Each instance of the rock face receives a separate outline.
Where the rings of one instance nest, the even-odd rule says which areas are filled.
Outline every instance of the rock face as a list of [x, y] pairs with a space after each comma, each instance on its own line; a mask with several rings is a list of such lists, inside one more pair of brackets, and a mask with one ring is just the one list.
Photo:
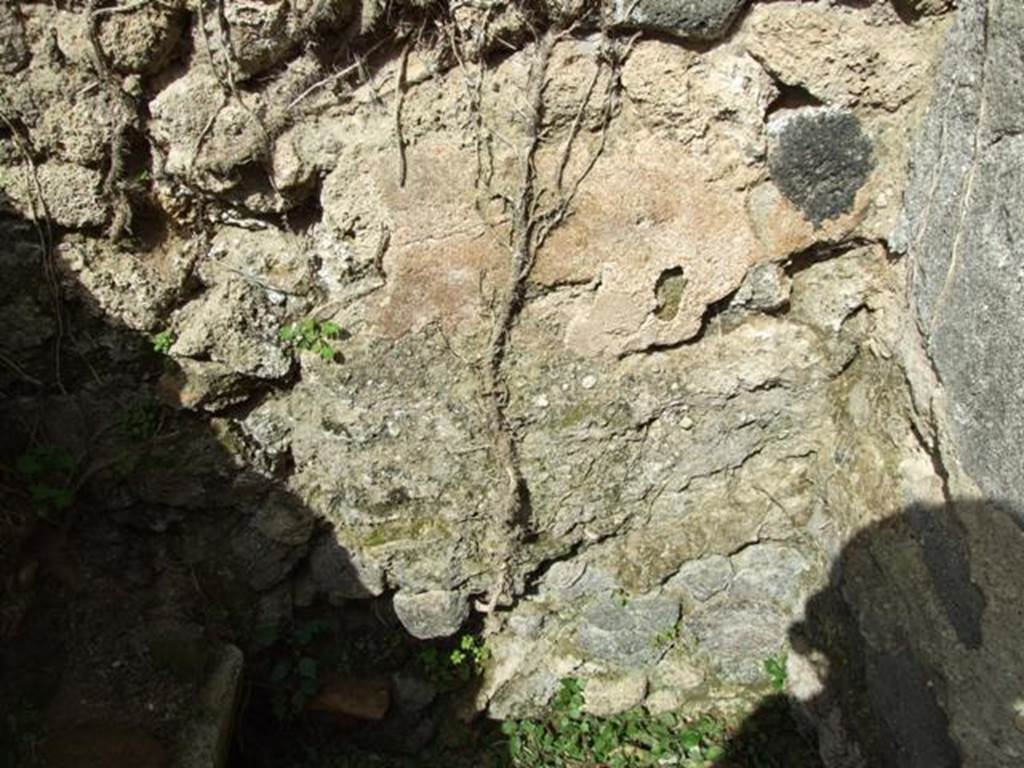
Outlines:
[[919, 327], [949, 400], [948, 411], [956, 451], [986, 494], [1019, 507], [1024, 503], [1024, 456], [1016, 447], [1024, 436], [1024, 391], [1015, 383], [1024, 358], [1024, 315], [1019, 310], [1024, 299], [1024, 275], [1018, 235], [1020, 219], [1012, 213], [1024, 198], [1019, 135], [1024, 122], [1024, 103], [1019, 87], [1023, 75], [1018, 54], [1024, 42], [1024, 9], [1013, 3], [978, 3], [962, 10], [949, 42], [950, 55], [944, 63], [933, 102], [915, 151], [905, 216], [897, 236], [898, 247], [909, 255], [913, 266], [913, 295]]
[[[91, 432], [144, 392], [174, 407], [175, 428], [142, 438], [161, 457], [122, 474], [120, 457], [85, 473], [91, 523], [147, 531], [161, 567], [132, 559], [122, 576], [176, 617], [195, 615], [196, 591], [224, 602], [239, 644], [257, 627], [278, 632], [306, 609], [372, 605], [412, 638], [431, 641], [481, 627], [490, 653], [474, 704], [497, 718], [533, 712], [571, 675], [592, 681], [591, 711], [741, 708], [771, 691], [764, 660], [789, 653], [793, 689], [820, 730], [823, 756], [830, 766], [881, 765], [895, 752], [906, 765], [998, 764], [996, 744], [1023, 755], [1006, 705], [1018, 684], [1012, 581], [997, 564], [1018, 562], [1012, 524], [995, 515], [984, 525], [949, 506], [973, 476], [986, 494], [1021, 504], [1024, 401], [1014, 375], [1021, 366], [1020, 170], [1022, 13], [1016, 2], [962, 4], [937, 84], [932, 76], [953, 17], [942, 3], [706, 0], [463, 4], [448, 15], [429, 2], [397, 3], [384, 15], [372, 3], [243, 1], [209, 14], [196, 2], [105, 9], [90, 20], [77, 4], [0, 4], [0, 226], [12, 246], [1, 250], [0, 412], [25, 443], [24, 402], [50, 431], [92, 456]], [[22, 448], [0, 442], [0, 467], [13, 466]], [[108, 380], [118, 384], [105, 411], [95, 399]]]

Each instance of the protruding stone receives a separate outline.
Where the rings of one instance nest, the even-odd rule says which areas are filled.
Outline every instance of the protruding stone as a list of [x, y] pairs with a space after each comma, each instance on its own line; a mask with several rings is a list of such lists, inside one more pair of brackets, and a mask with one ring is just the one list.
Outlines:
[[383, 719], [389, 708], [391, 699], [389, 681], [383, 677], [365, 677], [337, 676], [328, 680], [321, 691], [306, 704], [307, 711], [324, 713], [337, 718], [353, 718], [357, 720], [376, 721]]
[[648, 681], [645, 673], [638, 671], [633, 671], [620, 676], [606, 677], [592, 677], [588, 679], [585, 689], [585, 708], [588, 713], [601, 717], [614, 716], [638, 706], [642, 703], [647, 693]]
[[[220, 650], [212, 672], [200, 692], [194, 717], [181, 734], [173, 768], [222, 768], [226, 764], [234, 726], [242, 678], [244, 657], [240, 650], [232, 645], [225, 645]], [[130, 762], [112, 762], [105, 765], [140, 765]]]
[[427, 639], [452, 636], [457, 631], [469, 615], [469, 603], [465, 595], [454, 591], [433, 590], [419, 593], [412, 593], [401, 591], [395, 594], [393, 602], [395, 613], [408, 632], [418, 639]]
[[724, 36], [747, 4], [747, 0], [612, 0], [609, 15], [613, 26], [666, 33], [680, 38], [702, 40], [715, 40]]

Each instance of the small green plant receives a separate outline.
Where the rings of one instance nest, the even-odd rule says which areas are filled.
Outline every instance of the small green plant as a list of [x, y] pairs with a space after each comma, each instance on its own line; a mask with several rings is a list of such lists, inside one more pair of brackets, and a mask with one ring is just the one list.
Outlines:
[[172, 347], [177, 340], [177, 336], [172, 329], [166, 329], [152, 336], [153, 350], [161, 354], [169, 354]]
[[31, 499], [37, 514], [48, 519], [61, 515], [71, 507], [74, 501], [74, 484], [73, 479], [77, 464], [73, 456], [65, 450], [51, 445], [40, 445], [28, 449], [20, 455], [15, 464], [15, 470]]
[[[280, 646], [281, 652], [269, 666], [269, 672], [266, 676], [266, 683], [272, 690], [272, 712], [279, 721], [292, 721], [302, 714], [309, 699], [320, 690], [322, 683], [320, 666], [313, 652], [313, 644], [323, 636], [336, 633], [338, 629], [337, 622], [327, 618], [317, 618], [298, 623], [282, 640]], [[264, 639], [274, 641], [278, 639], [277, 631], [269, 627], [261, 633], [267, 635]]]
[[657, 634], [654, 639], [654, 645], [658, 648], [667, 648], [673, 645], [679, 640], [680, 634], [680, 625], [677, 621], [672, 627]]
[[332, 321], [322, 321], [312, 317], [299, 322], [292, 323], [285, 326], [280, 330], [279, 335], [282, 340], [297, 348], [316, 354], [326, 361], [331, 362], [338, 358], [338, 352], [333, 343], [342, 338], [342, 328]]
[[786, 687], [787, 681], [786, 661], [784, 653], [774, 657], [770, 657], [764, 660], [763, 665], [765, 672], [768, 674], [772, 689], [780, 693], [784, 692]]
[[584, 712], [585, 700], [583, 683], [574, 678], [562, 679], [545, 718], [507, 721], [501, 727], [508, 740], [509, 755], [515, 768], [572, 768], [595, 765], [610, 768], [640, 768], [649, 766], [674, 765], [696, 768], [712, 765], [724, 756], [725, 727], [717, 720], [709, 716], [696, 721], [686, 721], [671, 713], [654, 715], [640, 707], [612, 717], [598, 717]]
[[147, 399], [123, 408], [119, 414], [119, 428], [124, 435], [134, 442], [141, 442], [151, 439], [159, 432], [161, 424], [161, 414], [159, 402], [152, 399]]
[[445, 651], [435, 646], [424, 647], [418, 654], [419, 664], [425, 676], [440, 688], [452, 688], [468, 682], [482, 673], [485, 665], [491, 654], [483, 638], [470, 635], [461, 635], [455, 648]]

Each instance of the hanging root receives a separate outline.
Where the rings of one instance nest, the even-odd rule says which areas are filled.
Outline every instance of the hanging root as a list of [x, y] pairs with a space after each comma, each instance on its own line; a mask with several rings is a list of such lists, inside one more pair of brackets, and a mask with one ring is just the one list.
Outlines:
[[502, 365], [506, 356], [511, 330], [521, 308], [526, 282], [535, 260], [533, 215], [536, 193], [536, 155], [540, 146], [547, 71], [557, 35], [550, 30], [538, 41], [529, 76], [529, 87], [525, 125], [525, 145], [521, 151], [518, 173], [519, 193], [512, 216], [511, 245], [513, 263], [509, 280], [493, 323], [481, 370], [486, 425], [491, 438], [493, 456], [505, 475], [505, 494], [495, 522], [500, 526], [501, 550], [498, 554], [502, 572], [487, 601], [477, 605], [478, 610], [489, 612], [496, 607], [511, 604], [515, 591], [513, 572], [518, 544], [523, 540], [531, 524], [528, 488], [520, 466], [515, 436], [505, 414], [508, 397], [502, 374]]
[[[506, 414], [508, 395], [502, 370], [508, 352], [510, 336], [525, 301], [527, 283], [539, 251], [551, 232], [565, 221], [582, 182], [587, 178], [606, 147], [608, 130], [616, 108], [620, 86], [619, 70], [627, 52], [607, 47], [583, 95], [558, 159], [554, 182], [556, 201], [544, 211], [539, 204], [544, 192], [537, 178], [537, 155], [543, 143], [544, 94], [553, 46], [567, 33], [549, 30], [538, 40], [530, 70], [524, 122], [525, 142], [519, 151], [518, 195], [511, 205], [510, 232], [511, 274], [495, 313], [480, 373], [486, 425], [491, 438], [491, 451], [504, 476], [505, 494], [495, 519], [501, 539], [499, 544], [500, 574], [487, 599], [476, 604], [477, 611], [487, 612], [511, 604], [522, 585], [517, 584], [521, 556], [518, 549], [532, 529], [529, 488], [520, 465], [516, 437]], [[599, 144], [574, 179], [567, 180], [571, 154], [579, 139], [586, 113], [606, 66], [610, 68], [602, 106]], [[491, 178], [483, 161], [484, 127], [479, 115], [479, 91], [468, 90], [472, 109], [478, 110], [477, 130], [478, 186], [489, 192]]]

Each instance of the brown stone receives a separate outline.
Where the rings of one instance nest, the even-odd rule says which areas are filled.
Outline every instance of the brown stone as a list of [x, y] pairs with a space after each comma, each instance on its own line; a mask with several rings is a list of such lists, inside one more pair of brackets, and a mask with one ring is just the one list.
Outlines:
[[324, 713], [345, 719], [350, 718], [373, 721], [381, 720], [386, 714], [390, 704], [390, 687], [387, 677], [373, 677], [337, 676], [329, 679], [319, 694], [310, 700], [307, 705], [307, 711]]
[[43, 748], [44, 764], [50, 768], [110, 768], [117, 766], [136, 768], [166, 768], [169, 764], [167, 753], [163, 745], [150, 734], [136, 727], [106, 722], [91, 722], [58, 730], [48, 738]]

